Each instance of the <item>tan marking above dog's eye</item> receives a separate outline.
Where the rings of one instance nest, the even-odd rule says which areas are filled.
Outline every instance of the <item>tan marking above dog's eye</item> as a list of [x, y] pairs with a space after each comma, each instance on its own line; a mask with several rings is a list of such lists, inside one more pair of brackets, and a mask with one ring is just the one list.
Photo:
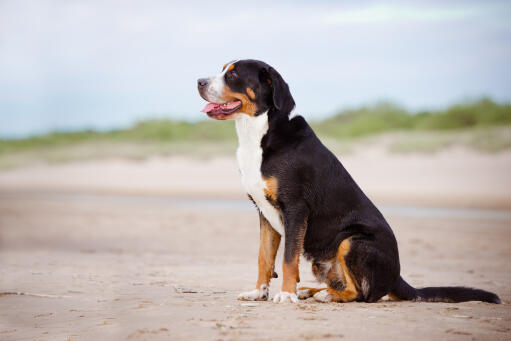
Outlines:
[[237, 60], [234, 60], [230, 61], [227, 63], [223, 65], [222, 70], [223, 72], [227, 66], [230, 65], [229, 68], [230, 69], [226, 71], [228, 71], [233, 69], [234, 68], [234, 64], [236, 61]]

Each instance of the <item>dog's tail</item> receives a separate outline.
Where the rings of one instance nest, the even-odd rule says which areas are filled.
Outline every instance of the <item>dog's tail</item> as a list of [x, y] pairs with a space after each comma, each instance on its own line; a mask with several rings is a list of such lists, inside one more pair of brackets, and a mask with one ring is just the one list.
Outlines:
[[479, 301], [499, 304], [503, 303], [496, 294], [484, 290], [464, 287], [429, 287], [417, 289], [411, 286], [400, 276], [395, 289], [391, 291], [390, 296], [394, 296], [398, 299], [403, 300], [408, 300], [430, 302], [452, 302]]

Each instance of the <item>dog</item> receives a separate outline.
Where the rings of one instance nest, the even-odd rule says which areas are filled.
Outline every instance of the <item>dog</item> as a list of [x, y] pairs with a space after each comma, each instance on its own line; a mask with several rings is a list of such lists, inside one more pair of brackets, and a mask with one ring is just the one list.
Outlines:
[[[220, 75], [198, 79], [198, 90], [202, 98], [209, 102], [202, 111], [215, 120], [234, 120], [239, 143], [236, 154], [243, 186], [249, 198], [257, 206], [260, 223], [260, 240], [258, 260], [258, 275], [255, 290], [239, 294], [239, 300], [268, 300], [270, 280], [277, 277], [274, 267], [276, 255], [282, 236], [284, 240], [281, 290], [272, 298], [275, 303], [293, 302], [311, 297], [320, 302], [376, 302], [387, 294], [391, 299], [436, 302], [459, 302], [476, 300], [493, 303], [502, 303], [497, 295], [483, 290], [463, 287], [430, 287], [418, 289], [411, 286], [400, 276], [400, 263], [397, 243], [391, 228], [381, 213], [355, 182], [337, 158], [320, 141], [303, 117], [293, 113], [295, 103], [287, 84], [276, 70], [264, 62], [253, 60], [238, 60], [224, 65]], [[312, 271], [318, 281], [326, 284], [326, 288], [297, 288], [299, 278], [299, 259], [302, 254], [312, 263]]]

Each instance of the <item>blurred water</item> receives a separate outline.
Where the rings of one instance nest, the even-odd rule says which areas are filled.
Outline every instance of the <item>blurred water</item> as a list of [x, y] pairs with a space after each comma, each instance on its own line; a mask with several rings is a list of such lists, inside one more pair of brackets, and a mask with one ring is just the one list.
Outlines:
[[[0, 200], [8, 200], [14, 198], [21, 198], [26, 197], [29, 201], [30, 199], [61, 202], [83, 204], [90, 202], [106, 204], [130, 205], [161, 206], [175, 206], [187, 208], [231, 210], [238, 210], [255, 211], [255, 207], [249, 200], [217, 198], [188, 198], [159, 195], [119, 195], [80, 193], [38, 192], [10, 192], [0, 193]], [[469, 220], [490, 220], [511, 221], [511, 210], [502, 210], [471, 208], [433, 207], [387, 204], [380, 204], [376, 204], [384, 215], [389, 216], [420, 218], [456, 219]]]

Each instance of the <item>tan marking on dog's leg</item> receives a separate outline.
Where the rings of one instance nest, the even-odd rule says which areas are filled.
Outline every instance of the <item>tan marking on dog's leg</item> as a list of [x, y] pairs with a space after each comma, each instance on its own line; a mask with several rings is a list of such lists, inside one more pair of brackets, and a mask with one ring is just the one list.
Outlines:
[[345, 261], [345, 256], [349, 253], [351, 245], [351, 239], [346, 239], [340, 243], [337, 254], [337, 264], [330, 271], [326, 278], [333, 281], [340, 280], [344, 283], [344, 290], [337, 290], [328, 285], [327, 292], [321, 292], [314, 295], [314, 297], [317, 301], [324, 302], [347, 302], [354, 301], [358, 296], [358, 292], [354, 281]]
[[326, 287], [324, 288], [317, 288], [305, 287], [301, 287], [297, 290], [305, 290], [309, 291], [310, 295], [312, 296], [316, 293], [327, 289]]
[[278, 294], [276, 294], [273, 300], [276, 303], [284, 303], [288, 302], [293, 303], [298, 303], [298, 298], [296, 294], [296, 285], [299, 280], [299, 253], [289, 262], [283, 262], [283, 278], [281, 290]]
[[356, 286], [347, 266], [346, 267], [345, 256], [349, 253], [351, 246], [351, 239], [348, 238], [342, 241], [338, 249], [338, 260], [341, 267], [345, 283], [345, 290], [340, 291], [330, 288], [327, 289], [334, 299], [334, 301], [347, 302], [353, 301], [357, 298], [358, 294]]
[[271, 280], [274, 276], [274, 270], [275, 258], [277, 253], [281, 238], [280, 234], [273, 229], [268, 221], [260, 213], [260, 243], [258, 259], [258, 278], [256, 284], [256, 289], [246, 292], [241, 293], [238, 297], [239, 300], [267, 300], [269, 297], [269, 285]]
[[299, 287], [297, 291], [297, 295], [299, 299], [306, 299], [311, 297], [315, 295], [316, 293], [327, 289], [326, 287], [324, 288], [319, 288], [303, 287]]
[[299, 263], [301, 252], [302, 254], [304, 240], [307, 223], [307, 216], [304, 214], [303, 219], [302, 226], [297, 225], [298, 221], [287, 222], [293, 228], [297, 228], [296, 234], [286, 234], [286, 238], [284, 251], [283, 272], [283, 278], [281, 292], [274, 297], [274, 303], [280, 303], [289, 302], [296, 303], [298, 302], [298, 298], [296, 294], [296, 284], [300, 281], [299, 270]]
[[299, 281], [299, 255], [297, 255], [290, 263], [283, 262], [283, 278], [282, 287], [281, 291], [292, 293], [296, 293], [296, 285]]
[[270, 224], [262, 214], [260, 214], [260, 243], [258, 261], [258, 278], [256, 288], [258, 288], [264, 284], [268, 285], [272, 277], [273, 279], [275, 260], [281, 238], [280, 234], [273, 229]]

